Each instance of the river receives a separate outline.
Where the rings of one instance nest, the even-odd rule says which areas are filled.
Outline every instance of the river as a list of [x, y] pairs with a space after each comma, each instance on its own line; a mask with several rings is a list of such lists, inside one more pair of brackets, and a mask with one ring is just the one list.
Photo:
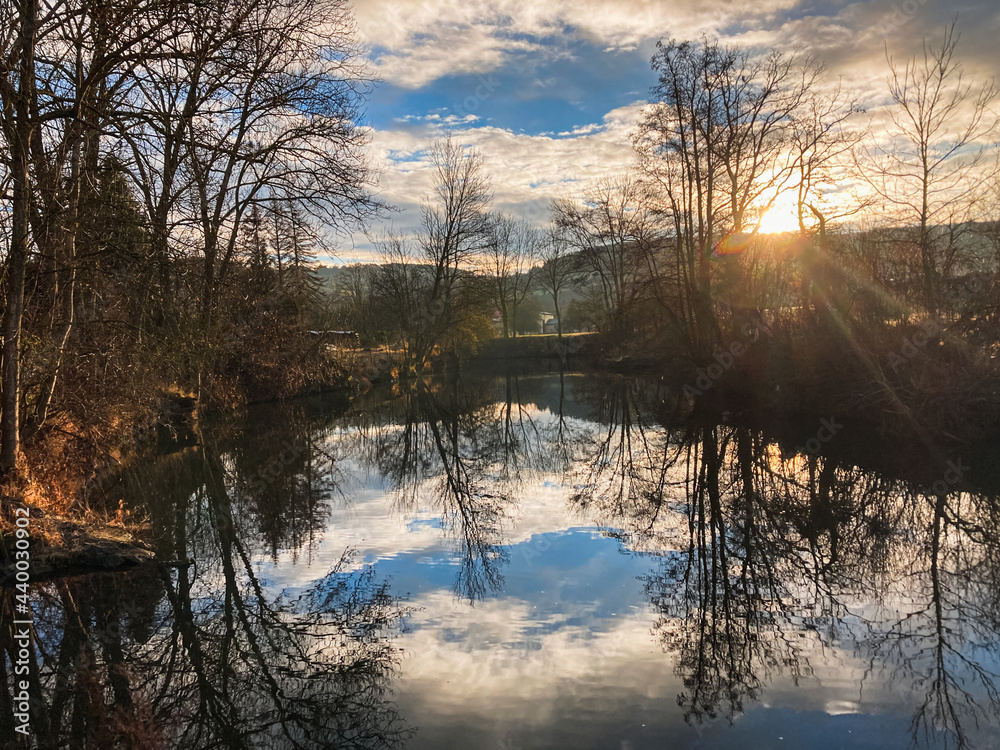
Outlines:
[[351, 402], [320, 397], [250, 408], [240, 416], [202, 425], [196, 440], [175, 445], [128, 471], [102, 500], [147, 514], [161, 564], [62, 579], [33, 586], [36, 651], [32, 666], [32, 746], [87, 748], [462, 748], [494, 750], [521, 748], [809, 748], [1000, 748], [1000, 507], [995, 490], [958, 456], [890, 462], [832, 417], [776, 432], [727, 419], [693, 420], [683, 413], [677, 394], [648, 381], [577, 373], [464, 373], [459, 380], [375, 389]]

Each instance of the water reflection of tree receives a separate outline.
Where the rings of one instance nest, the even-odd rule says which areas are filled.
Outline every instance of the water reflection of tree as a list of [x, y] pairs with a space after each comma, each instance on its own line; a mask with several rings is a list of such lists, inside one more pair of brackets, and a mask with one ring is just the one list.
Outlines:
[[[916, 483], [826, 457], [783, 454], [776, 442], [755, 428], [678, 421], [664, 410], [665, 394], [625, 379], [578, 379], [572, 395], [596, 407], [593, 420], [568, 417], [567, 378], [543, 380], [515, 377], [462, 381], [446, 390], [427, 382], [357, 404], [345, 422], [304, 409], [237, 439], [217, 433], [170, 459], [163, 474], [141, 485], [153, 502], [164, 556], [198, 561], [117, 591], [89, 579], [47, 587], [43, 651], [34, 689], [41, 700], [39, 743], [65, 744], [68, 737], [85, 737], [80, 747], [139, 746], [161, 726], [159, 740], [185, 747], [393, 746], [406, 734], [385, 693], [394, 666], [391, 637], [404, 610], [371, 574], [341, 567], [300, 596], [269, 597], [253, 563], [279, 551], [308, 549], [328, 523], [330, 506], [354, 480], [345, 464], [384, 478], [401, 512], [431, 511], [440, 515], [460, 562], [455, 591], [474, 602], [502, 584], [506, 536], [526, 488], [554, 473], [573, 485], [573, 506], [654, 562], [645, 589], [658, 614], [654, 629], [684, 683], [680, 702], [691, 723], [740, 714], [779, 674], [797, 681], [826, 669], [856, 670], [857, 654], [867, 659], [859, 700], [874, 680], [917, 693], [912, 729], [914, 744], [974, 746], [977, 722], [993, 723], [1000, 708], [995, 664], [1000, 663], [1000, 509], [994, 496], [966, 491], [928, 497]], [[150, 592], [148, 601], [123, 601], [133, 587]], [[277, 471], [260, 473], [291, 444]]]
[[[273, 746], [304, 747], [329, 745], [365, 747], [357, 738], [370, 734], [388, 737], [397, 730], [395, 713], [385, 701], [387, 679], [395, 659], [388, 638], [401, 613], [384, 584], [375, 583], [372, 571], [350, 574], [341, 566], [314, 584], [297, 600], [283, 596], [271, 601], [253, 566], [252, 550], [240, 530], [220, 462], [208, 445], [204, 451], [207, 479], [202, 500], [219, 554], [199, 559], [199, 568], [182, 566], [164, 586], [176, 616], [180, 646], [192, 656], [186, 673], [171, 670], [175, 684], [170, 691], [204, 707], [186, 729], [178, 745], [200, 747], [206, 738], [240, 747], [257, 745], [245, 740], [260, 734]], [[182, 519], [175, 528], [175, 555], [185, 560], [192, 535]], [[202, 578], [221, 583], [222, 592], [200, 591]]]
[[[34, 742], [38, 747], [319, 748], [385, 748], [401, 746], [409, 731], [389, 699], [389, 689], [399, 654], [392, 642], [407, 611], [370, 568], [355, 568], [348, 555], [327, 575], [296, 593], [271, 593], [255, 567], [262, 553], [287, 544], [307, 544], [303, 530], [317, 525], [316, 517], [274, 528], [270, 539], [261, 539], [262, 497], [249, 493], [250, 454], [203, 437], [202, 444], [170, 459], [172, 480], [142, 485], [167, 494], [154, 504], [154, 522], [161, 531], [161, 555], [182, 562], [174, 567], [144, 568], [126, 574], [67, 579], [38, 588], [36, 617], [39, 657], [32, 674]], [[312, 459], [307, 451], [284, 462], [282, 472], [302, 472]], [[330, 488], [317, 478], [310, 483], [315, 498], [325, 499]], [[13, 682], [5, 660], [3, 685], [9, 697]], [[263, 489], [278, 502], [287, 496], [267, 486]], [[9, 629], [3, 636], [8, 655], [12, 655]], [[9, 721], [2, 726], [11, 739]]]
[[576, 483], [571, 502], [583, 513], [605, 526], [607, 534], [619, 537], [632, 549], [654, 548], [664, 542], [661, 521], [678, 489], [684, 486], [685, 446], [671, 439], [671, 433], [663, 428], [653, 406], [662, 404], [658, 391], [633, 379], [621, 378], [593, 378], [580, 389], [578, 396], [589, 400], [597, 407], [598, 430], [579, 434], [574, 458], [583, 471], [582, 481]]
[[983, 721], [988, 727], [1000, 714], [1000, 619], [996, 596], [1000, 586], [998, 515], [996, 497], [957, 494], [930, 496], [920, 510], [921, 527], [925, 530], [920, 551], [907, 566], [909, 599], [908, 613], [872, 639], [875, 653], [892, 666], [889, 678], [911, 681], [922, 697], [910, 725], [914, 744], [937, 742], [940, 746], [962, 748], [975, 746], [973, 735]]
[[[592, 421], [566, 417], [566, 380], [562, 376], [557, 400], [533, 390], [543, 386], [530, 378], [480, 379], [443, 389], [421, 382], [359, 416], [356, 437], [322, 449], [343, 451], [388, 479], [401, 510], [438, 509], [462, 561], [455, 590], [474, 601], [501, 585], [505, 535], [524, 489], [545, 475], [562, 474], [574, 487], [572, 504], [629, 547], [660, 558], [645, 587], [659, 614], [655, 629], [665, 649], [676, 655], [676, 666], [685, 687], [680, 701], [690, 722], [738, 715], [780, 674], [797, 682], [820, 669], [852, 669], [850, 654], [868, 653], [870, 676], [878, 669], [885, 680], [920, 692], [912, 725], [914, 742], [969, 746], [975, 725], [1000, 710], [996, 676], [987, 665], [998, 662], [998, 508], [994, 497], [964, 493], [928, 498], [916, 483], [822, 456], [782, 454], [775, 442], [759, 431], [743, 427], [682, 422], [669, 412], [670, 394], [625, 378], [587, 378], [574, 383], [574, 398], [586, 400], [597, 409]], [[550, 415], [532, 407], [532, 399], [558, 405]]]
[[350, 454], [376, 469], [396, 494], [400, 512], [411, 512], [429, 505], [440, 512], [444, 526], [458, 545], [459, 570], [455, 592], [473, 602], [503, 585], [502, 567], [507, 559], [503, 536], [512, 509], [517, 462], [505, 460], [518, 453], [510, 416], [504, 417], [499, 409], [492, 382], [473, 389], [459, 384], [442, 391], [421, 380], [399, 393], [397, 398], [366, 414], [358, 421], [359, 431], [347, 439], [354, 444]]
[[818, 629], [808, 630], [808, 638], [800, 638], [804, 616], [813, 620], [819, 598], [815, 589], [805, 588], [794, 565], [795, 551], [788, 537], [788, 524], [773, 506], [763, 502], [754, 482], [753, 459], [759, 448], [746, 431], [712, 426], [698, 429], [687, 439], [685, 453], [687, 501], [683, 509], [687, 530], [686, 544], [676, 554], [665, 557], [659, 571], [647, 578], [646, 589], [659, 615], [655, 627], [664, 648], [678, 655], [676, 665], [686, 690], [678, 699], [688, 721], [699, 722], [722, 715], [731, 719], [743, 710], [746, 701], [756, 699], [769, 680], [780, 671], [796, 680], [810, 673], [808, 650], [824, 640]]
[[370, 569], [351, 573], [345, 563], [296, 597], [268, 596], [234, 544], [223, 542], [232, 554], [220, 592], [214, 590], [215, 578], [186, 565], [172, 572], [147, 568], [118, 577], [94, 576], [60, 581], [42, 588], [36, 616], [39, 658], [32, 675], [34, 699], [32, 727], [37, 747], [317, 748], [322, 747], [370, 748], [399, 746], [408, 733], [387, 695], [397, 656], [391, 641], [404, 611]]
[[[258, 407], [243, 419], [233, 419], [218, 426], [206, 424], [199, 432], [198, 443], [125, 473], [123, 480], [106, 494], [113, 508], [120, 498], [126, 503], [138, 503], [149, 512], [153, 529], [168, 536], [177, 519], [178, 505], [194, 494], [204, 494], [210, 481], [220, 481], [227, 489], [241, 537], [253, 542], [255, 554], [287, 552], [294, 558], [313, 551], [328, 524], [332, 502], [341, 496], [344, 477], [336, 457], [324, 450], [322, 436], [336, 425], [343, 411], [322, 400]], [[195, 527], [208, 526], [212, 520], [204, 516], [188, 519]], [[194, 547], [193, 558], [213, 550]], [[191, 540], [196, 545], [203, 539], [211, 539], [210, 535]], [[211, 461], [205, 460], [208, 450], [214, 455]], [[203, 508], [205, 503], [195, 503], [189, 507]]]
[[[881, 475], [819, 456], [785, 455], [758, 431], [715, 424], [664, 429], [624, 385], [602, 396], [603, 419], [587, 478], [572, 500], [633, 547], [660, 557], [657, 569], [646, 578], [646, 591], [659, 616], [654, 627], [664, 649], [673, 654], [685, 690], [678, 698], [690, 723], [736, 717], [779, 674], [797, 681], [842, 658], [841, 669], [848, 670], [852, 653], [868, 653], [867, 677], [876, 672], [896, 688], [909, 688], [920, 695], [912, 723], [913, 743], [968, 747], [979, 724], [995, 722], [1000, 709], [1000, 592], [1000, 510], [994, 496], [957, 493], [941, 498], [919, 492], [920, 484]], [[674, 541], [675, 552], [657, 552], [668, 538]]]
[[590, 439], [590, 431], [581, 429], [579, 420], [566, 420], [562, 408], [566, 401], [564, 377], [560, 377], [555, 413], [532, 402], [547, 402], [553, 379], [511, 376], [460, 380], [444, 389], [434, 382], [419, 381], [398, 389], [394, 399], [361, 405], [350, 421], [353, 429], [337, 437], [340, 450], [384, 479], [395, 494], [397, 509], [405, 514], [428, 509], [439, 512], [446, 532], [454, 540], [460, 565], [455, 588], [459, 595], [473, 602], [503, 586], [502, 569], [507, 560], [505, 533], [514, 521], [519, 498], [530, 483], [545, 475], [566, 472], [577, 458], [580, 446]]
[[[984, 719], [988, 726], [1000, 713], [1000, 675], [996, 666], [1000, 658], [1000, 623], [997, 601], [1000, 542], [997, 496], [984, 493], [927, 494], [920, 482], [889, 478], [853, 468], [838, 467], [833, 460], [812, 457], [803, 461], [806, 470], [786, 471], [779, 481], [784, 488], [799, 488], [798, 494], [787, 490], [782, 505], [809, 551], [803, 571], [812, 574], [830, 599], [864, 627], [851, 629], [844, 619], [831, 621], [831, 634], [843, 643], [854, 643], [869, 653], [868, 675], [877, 674], [896, 686], [910, 686], [918, 700], [911, 724], [913, 745], [973, 747], [972, 735]], [[947, 466], [932, 467], [929, 475], [939, 475]]]

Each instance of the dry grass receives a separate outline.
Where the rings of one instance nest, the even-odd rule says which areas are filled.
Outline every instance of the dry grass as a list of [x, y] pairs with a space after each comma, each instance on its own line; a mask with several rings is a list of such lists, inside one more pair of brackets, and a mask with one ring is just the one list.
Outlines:
[[122, 420], [115, 424], [84, 428], [64, 417], [49, 426], [25, 447], [15, 471], [0, 486], [4, 501], [0, 519], [0, 539], [7, 540], [15, 529], [14, 507], [25, 506], [31, 510], [31, 544], [46, 547], [60, 547], [71, 543], [67, 535], [78, 536], [80, 526], [97, 530], [112, 527], [140, 536], [148, 527], [145, 517], [136, 517], [123, 506], [108, 509], [85, 502], [81, 489], [100, 471], [120, 469], [127, 459], [127, 431]]

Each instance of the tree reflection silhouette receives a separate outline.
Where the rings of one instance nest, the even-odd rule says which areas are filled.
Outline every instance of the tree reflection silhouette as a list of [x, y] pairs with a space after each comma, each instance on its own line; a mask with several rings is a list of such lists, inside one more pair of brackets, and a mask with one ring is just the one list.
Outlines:
[[461, 383], [440, 392], [425, 381], [418, 381], [391, 402], [367, 416], [359, 433], [364, 451], [397, 494], [399, 509], [408, 512], [427, 500], [441, 513], [443, 526], [458, 545], [459, 570], [454, 591], [472, 603], [501, 587], [503, 582], [502, 568], [507, 559], [503, 536], [507, 524], [517, 481], [517, 462], [508, 458], [520, 453], [510, 417], [502, 419], [493, 388], [467, 389]]
[[849, 673], [852, 654], [865, 654], [868, 668], [858, 687], [859, 702], [872, 675], [919, 695], [910, 727], [913, 746], [971, 747], [976, 729], [995, 727], [1000, 710], [1000, 579], [1000, 506], [994, 493], [961, 491], [930, 497], [920, 488], [946, 466], [931, 461], [908, 479], [865, 470], [830, 457], [782, 452], [778, 441], [753, 428], [678, 419], [670, 394], [625, 378], [593, 378], [583, 391], [598, 408], [600, 429], [577, 454], [587, 476], [570, 500], [629, 548], [660, 560], [645, 580], [646, 593], [658, 615], [653, 629], [685, 686], [678, 699], [686, 720], [696, 726], [719, 719], [735, 720], [780, 675], [796, 684], [816, 672], [816, 665]]
[[[152, 577], [149, 570], [128, 574], [120, 588], [101, 575], [68, 580], [45, 586], [36, 616], [39, 659], [34, 665], [32, 727], [36, 747], [127, 748], [309, 748], [318, 747], [387, 748], [400, 746], [409, 733], [387, 695], [398, 654], [390, 640], [405, 612], [370, 570], [349, 573], [345, 564], [295, 598], [267, 598], [253, 577], [240, 586], [227, 579], [222, 600], [195, 595], [204, 585], [188, 566]], [[123, 591], [166, 592], [166, 602], [124, 602]], [[15, 734], [6, 733], [7, 746], [15, 747]]]
[[[35, 747], [140, 748], [388, 748], [401, 746], [410, 732], [390, 700], [389, 688], [400, 654], [392, 643], [408, 611], [370, 568], [357, 568], [348, 553], [327, 575], [298, 592], [269, 593], [252, 561], [266, 550], [251, 527], [257, 520], [244, 499], [234, 499], [233, 459], [204, 439], [200, 447], [186, 451], [171, 489], [172, 501], [161, 517], [175, 559], [193, 564], [145, 567], [117, 577], [95, 576], [67, 579], [39, 587], [36, 617], [38, 659], [33, 665], [32, 729]], [[10, 653], [10, 630], [3, 635]], [[16, 739], [5, 723], [6, 739]], [[5, 670], [8, 696], [12, 682]]]
[[829, 670], [831, 660], [859, 652], [868, 653], [868, 676], [878, 671], [893, 684], [921, 693], [911, 725], [913, 745], [971, 747], [969, 728], [993, 721], [1000, 710], [997, 669], [1000, 628], [996, 609], [998, 537], [983, 530], [996, 528], [997, 498], [987, 495], [924, 496], [905, 480], [886, 480], [817, 456], [778, 457], [774, 444], [742, 427], [700, 427], [688, 438], [687, 545], [675, 555], [665, 555], [659, 571], [646, 578], [647, 594], [660, 615], [655, 627], [664, 649], [677, 655], [676, 668], [686, 689], [678, 698], [688, 721], [696, 724], [722, 717], [732, 720], [780, 673], [795, 682], [813, 673], [816, 658]]
[[595, 407], [596, 418], [582, 427], [564, 416], [565, 376], [561, 376], [556, 418], [543, 421], [525, 406], [531, 398], [517, 378], [501, 378], [499, 392], [488, 387], [438, 391], [418, 385], [401, 399], [406, 413], [395, 418], [403, 428], [372, 433], [382, 456], [407, 456], [409, 464], [397, 465], [394, 484], [404, 498], [433, 486], [439, 507], [448, 509], [464, 563], [456, 588], [472, 601], [501, 583], [503, 528], [528, 480], [557, 473], [574, 488], [568, 497], [574, 507], [632, 550], [660, 560], [645, 581], [647, 595], [659, 615], [653, 628], [685, 686], [677, 700], [690, 724], [737, 717], [780, 675], [797, 683], [821, 669], [851, 671], [851, 654], [866, 653], [870, 675], [858, 685], [858, 701], [874, 671], [921, 694], [912, 723], [913, 744], [970, 746], [968, 728], [998, 712], [996, 673], [983, 665], [998, 662], [997, 538], [983, 530], [999, 528], [995, 496], [954, 493], [943, 506], [920, 493], [921, 483], [866, 470], [820, 455], [783, 454], [776, 440], [753, 428], [678, 420], [670, 394], [628, 378], [586, 378], [573, 393]]

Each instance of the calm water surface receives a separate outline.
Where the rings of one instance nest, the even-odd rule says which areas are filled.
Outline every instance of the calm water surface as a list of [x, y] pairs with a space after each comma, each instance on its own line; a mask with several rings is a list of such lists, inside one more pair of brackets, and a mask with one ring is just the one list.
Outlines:
[[38, 645], [32, 678], [34, 743], [40, 747], [283, 748], [739, 748], [1000, 748], [1000, 504], [967, 461], [914, 459], [904, 470], [885, 468], [835, 424], [799, 424], [780, 436], [748, 427], [681, 420], [673, 393], [626, 379], [555, 373], [523, 376], [466, 375], [456, 384], [429, 383], [361, 396], [351, 404], [321, 399], [253, 408], [245, 416], [202, 429], [197, 439], [135, 469], [105, 493], [105, 503], [147, 506], [160, 557], [179, 564], [41, 583], [34, 590]]

